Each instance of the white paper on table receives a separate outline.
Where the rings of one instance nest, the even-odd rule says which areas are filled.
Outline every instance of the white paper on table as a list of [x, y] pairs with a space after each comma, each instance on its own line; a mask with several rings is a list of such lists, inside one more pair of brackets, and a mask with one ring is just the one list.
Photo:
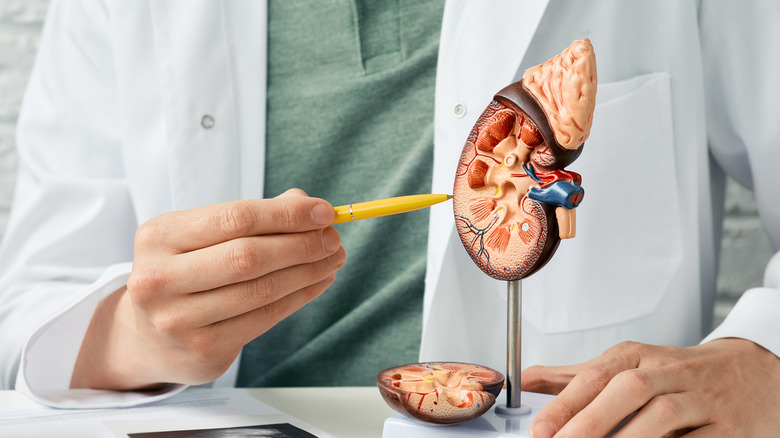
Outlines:
[[0, 436], [17, 437], [21, 438], [49, 436], [66, 437], [127, 437], [127, 433], [199, 429], [224, 428], [254, 425], [288, 423], [319, 437], [332, 436], [274, 408], [257, 400], [243, 390], [233, 388], [203, 389], [193, 388], [163, 401], [130, 408], [77, 410], [52, 408], [40, 405], [0, 409]]

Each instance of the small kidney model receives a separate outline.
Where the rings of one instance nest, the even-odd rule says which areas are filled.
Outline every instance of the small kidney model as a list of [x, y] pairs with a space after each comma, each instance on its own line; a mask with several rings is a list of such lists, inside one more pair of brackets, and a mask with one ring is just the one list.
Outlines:
[[408, 417], [436, 424], [455, 424], [478, 417], [488, 410], [494, 403], [502, 388], [504, 377], [501, 373], [490, 368], [478, 365], [453, 362], [431, 362], [405, 365], [384, 370], [378, 374], [377, 384], [381, 394], [390, 407]]
[[453, 206], [456, 226], [463, 245], [476, 264], [489, 276], [502, 280], [517, 280], [533, 274], [552, 257], [561, 239], [574, 237], [576, 219], [575, 210], [584, 196], [580, 174], [563, 169], [580, 155], [590, 130], [595, 102], [597, 83], [595, 57], [590, 40], [582, 39], [574, 42], [559, 55], [525, 71], [521, 80], [499, 91], [475, 124], [462, 151], [455, 179]]

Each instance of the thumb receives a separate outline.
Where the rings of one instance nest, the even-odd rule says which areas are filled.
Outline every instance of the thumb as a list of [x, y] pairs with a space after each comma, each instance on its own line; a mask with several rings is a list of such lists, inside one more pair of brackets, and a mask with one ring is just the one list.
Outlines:
[[563, 366], [542, 366], [536, 365], [528, 368], [521, 373], [521, 389], [524, 391], [556, 395], [560, 393], [568, 384], [577, 373], [581, 365]]

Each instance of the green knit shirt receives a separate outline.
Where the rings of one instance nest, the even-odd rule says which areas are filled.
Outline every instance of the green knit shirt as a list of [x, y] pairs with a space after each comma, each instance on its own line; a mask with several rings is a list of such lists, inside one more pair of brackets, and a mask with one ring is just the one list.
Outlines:
[[[299, 187], [312, 196], [324, 198], [335, 206], [401, 195], [429, 193], [431, 188], [433, 141], [434, 82], [444, 0], [309, 0], [303, 1], [273, 0], [269, 1], [269, 33], [265, 197], [273, 197], [292, 187]], [[337, 225], [347, 256], [346, 265], [338, 272], [335, 282], [324, 294], [250, 343], [242, 352], [238, 386], [327, 386], [374, 385], [377, 372], [388, 367], [417, 361], [420, 341], [428, 224], [428, 210]]]

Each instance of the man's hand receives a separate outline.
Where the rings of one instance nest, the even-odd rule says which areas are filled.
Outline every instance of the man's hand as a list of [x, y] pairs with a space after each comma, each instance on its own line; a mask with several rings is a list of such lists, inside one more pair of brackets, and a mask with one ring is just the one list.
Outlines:
[[625, 418], [636, 413], [614, 437], [780, 437], [780, 358], [750, 341], [730, 338], [717, 340], [693, 347], [654, 346], [629, 342], [620, 344], [608, 350], [601, 356], [583, 364], [561, 367], [530, 367], [521, 375], [522, 390], [559, 395], [537, 414], [530, 427], [532, 438], [567, 437], [604, 437]]
[[343, 266], [346, 256], [337, 231], [330, 226], [335, 216], [334, 208], [325, 201], [307, 197], [301, 190], [292, 190], [274, 199], [239, 201], [164, 214], [144, 223], [136, 233], [134, 263], [127, 286], [101, 301], [88, 329], [72, 377], [71, 386], [104, 389], [131, 389], [152, 388], [166, 382], [197, 384], [212, 381], [227, 370], [244, 345], [321, 294], [333, 282], [336, 271]]

